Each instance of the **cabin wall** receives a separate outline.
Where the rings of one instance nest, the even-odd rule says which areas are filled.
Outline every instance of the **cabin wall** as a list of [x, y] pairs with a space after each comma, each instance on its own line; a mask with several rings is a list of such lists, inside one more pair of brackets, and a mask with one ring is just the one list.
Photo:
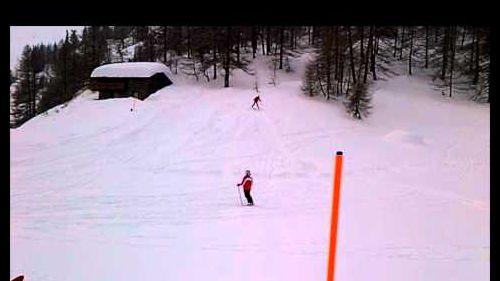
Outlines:
[[152, 93], [173, 83], [165, 76], [160, 74], [156, 74], [148, 78], [111, 78], [107, 77], [91, 78], [90, 85], [91, 90], [99, 92], [99, 99], [127, 97], [135, 97], [142, 100], [146, 98]]

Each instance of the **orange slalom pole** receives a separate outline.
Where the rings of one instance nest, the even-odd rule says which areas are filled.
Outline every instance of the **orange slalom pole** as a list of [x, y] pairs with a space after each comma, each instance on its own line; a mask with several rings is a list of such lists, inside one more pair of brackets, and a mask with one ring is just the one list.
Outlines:
[[342, 167], [343, 155], [342, 151], [337, 151], [335, 159], [334, 185], [331, 222], [330, 238], [329, 253], [328, 265], [327, 276], [327, 281], [334, 281], [335, 264], [336, 248], [337, 236], [337, 232], [339, 213], [340, 191], [341, 179]]

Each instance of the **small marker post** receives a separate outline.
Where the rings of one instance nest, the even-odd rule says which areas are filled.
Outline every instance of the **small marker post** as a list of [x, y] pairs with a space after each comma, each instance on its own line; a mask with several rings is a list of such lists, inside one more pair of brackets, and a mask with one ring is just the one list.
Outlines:
[[342, 151], [337, 151], [335, 158], [334, 183], [333, 189], [332, 212], [331, 221], [330, 238], [329, 253], [327, 275], [327, 281], [334, 281], [335, 265], [336, 248], [337, 238], [337, 233], [339, 213], [340, 195], [340, 190], [342, 169], [343, 155]]

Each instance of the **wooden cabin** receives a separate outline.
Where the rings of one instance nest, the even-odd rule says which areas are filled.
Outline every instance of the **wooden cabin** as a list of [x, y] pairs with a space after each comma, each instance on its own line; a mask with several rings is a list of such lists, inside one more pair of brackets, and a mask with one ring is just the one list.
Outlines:
[[103, 65], [96, 68], [92, 73], [90, 79], [90, 89], [99, 92], [99, 99], [117, 98], [126, 97], [134, 97], [143, 100], [153, 93], [162, 88], [171, 85], [172, 81], [167, 77], [168, 69], [163, 63], [147, 62], [129, 62], [127, 63], [116, 63]]

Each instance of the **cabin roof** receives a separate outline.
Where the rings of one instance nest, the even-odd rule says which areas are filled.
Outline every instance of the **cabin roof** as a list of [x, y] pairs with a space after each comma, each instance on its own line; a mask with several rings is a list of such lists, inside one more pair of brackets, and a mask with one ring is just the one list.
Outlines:
[[125, 63], [116, 63], [103, 65], [95, 68], [91, 74], [91, 78], [107, 77], [126, 78], [145, 78], [150, 77], [157, 73], [164, 73], [168, 78], [168, 69], [163, 63], [151, 62], [129, 62]]

